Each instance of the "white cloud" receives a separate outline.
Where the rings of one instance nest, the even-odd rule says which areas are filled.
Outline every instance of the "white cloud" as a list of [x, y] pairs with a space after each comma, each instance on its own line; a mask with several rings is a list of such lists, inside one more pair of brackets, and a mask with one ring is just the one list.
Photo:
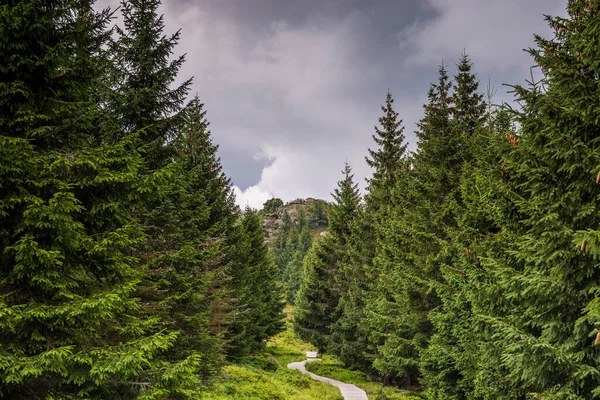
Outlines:
[[247, 190], [242, 190], [236, 186], [233, 187], [236, 198], [236, 204], [243, 210], [247, 206], [258, 210], [262, 209], [264, 203], [269, 199], [273, 197], [271, 193], [264, 191], [258, 186], [252, 186], [246, 189]]
[[285, 202], [298, 198], [314, 197], [329, 199], [336, 182], [341, 179], [341, 171], [344, 161], [344, 150], [333, 153], [330, 147], [306, 149], [267, 146], [262, 150], [272, 162], [263, 169], [260, 180], [257, 184], [243, 191], [236, 187], [237, 204], [243, 207], [248, 203], [251, 207], [260, 208], [267, 199], [274, 197], [281, 197]]

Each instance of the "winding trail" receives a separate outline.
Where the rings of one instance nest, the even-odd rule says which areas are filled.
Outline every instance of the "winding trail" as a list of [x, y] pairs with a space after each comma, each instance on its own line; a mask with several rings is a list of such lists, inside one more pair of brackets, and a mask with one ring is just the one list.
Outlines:
[[340, 389], [341, 393], [345, 400], [368, 400], [368, 398], [365, 391], [353, 385], [314, 374], [306, 370], [305, 365], [308, 362], [320, 360], [321, 359], [316, 358], [318, 352], [306, 352], [307, 360], [299, 362], [295, 362], [288, 364], [288, 369], [296, 369], [305, 374], [308, 374], [312, 379], [336, 386]]

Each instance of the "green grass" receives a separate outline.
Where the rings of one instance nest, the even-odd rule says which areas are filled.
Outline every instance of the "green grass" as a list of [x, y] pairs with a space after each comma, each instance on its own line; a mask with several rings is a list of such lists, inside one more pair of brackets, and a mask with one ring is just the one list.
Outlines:
[[[296, 338], [292, 331], [291, 315], [288, 313], [287, 329], [270, 340], [263, 353], [243, 358], [236, 364], [225, 366], [209, 390], [202, 393], [202, 399], [213, 400], [238, 399], [247, 400], [343, 400], [338, 388], [316, 381], [298, 371], [287, 369], [287, 363], [306, 360], [306, 351], [316, 350], [312, 346]], [[371, 400], [421, 400], [425, 398], [420, 394], [405, 391], [369, 380], [362, 372], [345, 369], [340, 361], [325, 354], [322, 361], [307, 363], [307, 369], [316, 374], [353, 384], [364, 389]]]
[[286, 323], [286, 330], [274, 337], [270, 339], [266, 347], [266, 351], [271, 354], [283, 365], [287, 366], [287, 363], [305, 360], [307, 351], [314, 351], [317, 349], [308, 343], [304, 342], [296, 337], [292, 330], [292, 317], [290, 307], [285, 310], [289, 311]]
[[291, 322], [288, 317], [287, 330], [272, 338], [266, 347], [265, 352], [241, 359], [237, 364], [225, 366], [219, 377], [208, 391], [202, 394], [202, 399], [213, 400], [238, 399], [249, 400], [309, 400], [313, 399], [326, 400], [343, 400], [338, 388], [316, 381], [296, 370], [289, 370], [286, 365], [291, 362], [300, 361], [306, 358], [305, 352], [312, 349], [309, 345], [296, 338], [291, 331]]
[[344, 368], [342, 362], [328, 355], [324, 355], [321, 361], [315, 361], [307, 364], [306, 369], [313, 373], [347, 383], [353, 384], [363, 389], [371, 400], [420, 400], [424, 399], [422, 394], [399, 389], [394, 387], [385, 386], [381, 383], [372, 381], [363, 373], [359, 371], [355, 371]]
[[275, 371], [266, 371], [240, 365], [230, 365], [223, 368], [221, 380], [208, 392], [203, 394], [202, 399], [218, 400], [231, 399], [258, 400], [285, 400], [289, 399], [298, 400], [322, 399], [331, 400], [342, 400], [339, 390], [335, 387], [317, 382], [297, 371], [293, 371], [281, 366]]

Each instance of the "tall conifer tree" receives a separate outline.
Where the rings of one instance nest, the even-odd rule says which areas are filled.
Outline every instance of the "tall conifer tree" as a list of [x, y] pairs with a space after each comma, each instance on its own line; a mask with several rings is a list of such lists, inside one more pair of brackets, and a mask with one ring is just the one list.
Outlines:
[[329, 229], [325, 237], [315, 241], [304, 260], [301, 285], [296, 297], [296, 307], [294, 311], [294, 329], [304, 339], [315, 345], [320, 351], [324, 351], [328, 348], [331, 337], [331, 324], [336, 321], [338, 303], [340, 295], [336, 279], [340, 264], [345, 261], [348, 241], [350, 237], [350, 225], [357, 215], [359, 210], [360, 198], [357, 185], [353, 182], [353, 175], [350, 166], [347, 162], [343, 171], [344, 179], [338, 182], [338, 186], [332, 194], [335, 200], [329, 210]]
[[450, 126], [451, 88], [446, 70], [443, 64], [439, 70], [439, 79], [437, 85], [432, 85], [429, 94], [429, 102], [425, 107], [425, 116], [419, 124], [418, 139], [418, 152], [407, 161], [404, 171], [392, 193], [394, 207], [390, 209], [385, 223], [377, 225], [378, 230], [377, 253], [374, 263], [378, 276], [376, 295], [369, 299], [366, 309], [368, 313], [367, 323], [371, 331], [371, 340], [379, 345], [373, 364], [381, 374], [409, 386], [416, 384], [420, 375], [418, 365], [420, 351], [425, 347], [433, 329], [428, 316], [428, 311], [440, 304], [433, 286], [440, 277], [439, 264], [445, 260], [446, 255], [441, 251], [446, 213], [442, 206], [455, 180], [453, 173], [459, 168], [453, 162], [457, 149], [450, 148], [450, 144], [457, 144]]
[[599, 80], [597, 33], [600, 28], [600, 3], [592, 1], [573, 0], [568, 2], [568, 18], [546, 17], [555, 34], [551, 40], [536, 36], [537, 48], [529, 50], [545, 75], [540, 83], [531, 82], [530, 88], [515, 87], [517, 95], [524, 105], [517, 118], [521, 126], [520, 135], [512, 140], [514, 147], [506, 165], [507, 177], [504, 182], [510, 190], [515, 208], [507, 217], [501, 237], [507, 252], [490, 257], [486, 267], [496, 279], [492, 289], [497, 296], [478, 306], [485, 306], [480, 312], [493, 328], [490, 345], [502, 355], [502, 364], [507, 370], [506, 378], [517, 384], [522, 394], [547, 399], [590, 399], [600, 396], [600, 374], [598, 368], [598, 355], [600, 316], [598, 304], [598, 198], [600, 191], [598, 144], [599, 116], [597, 108]]
[[375, 126], [376, 134], [372, 136], [378, 147], [374, 150], [368, 149], [370, 157], [366, 157], [367, 164], [374, 169], [372, 178], [368, 180], [369, 184], [369, 208], [377, 208], [383, 206], [389, 206], [391, 203], [391, 192], [395, 185], [401, 164], [406, 154], [407, 143], [405, 143], [404, 128], [398, 113], [393, 108], [393, 104], [394, 100], [391, 93], [388, 91], [385, 105], [381, 107], [384, 115], [378, 119], [381, 127]]
[[149, 311], [161, 319], [163, 329], [177, 333], [178, 337], [173, 346], [164, 356], [175, 365], [179, 376], [172, 372], [169, 379], [177, 378], [189, 389], [178, 393], [189, 395], [200, 386], [199, 378], [203, 378], [213, 373], [224, 352], [223, 331], [230, 320], [216, 311], [228, 310], [226, 284], [228, 239], [226, 231], [236, 217], [230, 204], [232, 191], [229, 181], [223, 174], [216, 153], [217, 147], [212, 143], [203, 105], [195, 98], [188, 107], [185, 125], [174, 143], [178, 151], [174, 156], [173, 175], [166, 187], [166, 194], [154, 214], [162, 229], [161, 248], [154, 241], [154, 250], [166, 250], [149, 263], [151, 283], [147, 283], [139, 290], [144, 300], [150, 300], [151, 307]]
[[437, 332], [431, 340], [421, 364], [429, 396], [435, 398], [485, 398], [485, 396], [502, 399], [520, 398], [522, 392], [517, 389], [516, 382], [506, 378], [507, 370], [502, 364], [502, 354], [488, 343], [493, 332], [489, 324], [480, 317], [479, 311], [491, 304], [498, 308], [499, 288], [494, 285], [495, 275], [485, 268], [485, 259], [502, 256], [504, 248], [501, 238], [505, 232], [506, 216], [514, 213], [514, 207], [509, 200], [511, 190], [506, 186], [507, 173], [504, 160], [512, 149], [517, 131], [511, 122], [511, 114], [503, 107], [494, 111], [490, 109], [487, 123], [476, 130], [471, 142], [473, 167], [463, 170], [460, 188], [464, 207], [458, 221], [453, 244], [460, 256], [456, 258], [452, 268], [448, 268], [443, 272], [448, 287], [442, 292], [443, 312], [432, 316]]
[[[484, 378], [488, 394], [495, 397], [493, 388], [504, 383], [499, 367], [500, 362], [496, 354], [491, 353], [485, 343], [489, 331], [473, 317], [473, 299], [481, 296], [481, 281], [487, 278], [482, 272], [481, 257], [494, 252], [498, 247], [493, 235], [501, 230], [502, 223], [501, 210], [506, 203], [501, 182], [503, 174], [501, 166], [503, 154], [510, 148], [505, 136], [509, 132], [514, 132], [509, 125], [504, 124], [505, 111], [491, 112], [487, 124], [478, 126], [465, 141], [470, 151], [460, 176], [460, 185], [458, 191], [453, 197], [456, 220], [446, 228], [447, 237], [444, 244], [451, 261], [441, 265], [442, 279], [436, 290], [442, 305], [428, 314], [435, 330], [426, 348], [421, 352], [419, 365], [423, 376], [423, 383], [427, 388], [429, 397], [436, 399], [460, 399], [480, 396], [481, 392], [476, 391], [479, 378]], [[485, 370], [481, 370], [482, 360], [489, 357], [490, 364]]]
[[4, 43], [0, 50], [0, 127], [0, 264], [0, 385], [0, 396], [10, 398], [61, 398], [74, 395], [85, 398], [134, 397], [145, 387], [154, 390], [153, 381], [140, 384], [139, 377], [150, 372], [154, 353], [169, 346], [175, 335], [147, 334], [154, 321], [138, 314], [139, 302], [131, 296], [139, 277], [129, 249], [139, 241], [141, 234], [131, 214], [139, 194], [136, 188], [137, 175], [143, 164], [138, 151], [137, 135], [133, 134], [120, 142], [107, 138], [124, 136], [116, 132], [102, 132], [97, 105], [91, 95], [103, 77], [103, 63], [98, 57], [105, 39], [106, 13], [94, 13], [89, 1], [46, 1], [12, 1], [0, 7], [0, 30]]
[[261, 350], [264, 346], [266, 339], [280, 332], [284, 328], [283, 317], [283, 307], [282, 288], [278, 281], [278, 274], [277, 267], [269, 254], [267, 246], [264, 242], [264, 230], [261, 224], [261, 220], [257, 212], [247, 207], [240, 222], [240, 238], [235, 247], [236, 255], [232, 273], [234, 293], [237, 297], [237, 308], [238, 316], [232, 325], [231, 339], [232, 343], [231, 355], [235, 357], [245, 356], [251, 352]]
[[188, 79], [178, 85], [174, 85], [178, 77], [178, 73], [185, 60], [185, 55], [170, 59], [180, 38], [180, 30], [169, 36], [164, 35], [165, 25], [163, 16], [157, 13], [161, 0], [121, 0], [124, 28], [116, 27], [117, 39], [113, 42], [111, 50], [113, 65], [110, 83], [112, 86], [106, 95], [108, 108], [118, 117], [126, 132], [134, 132], [141, 130], [141, 138], [147, 147], [145, 157], [147, 165], [153, 171], [170, 163], [175, 147], [170, 145], [183, 125], [185, 116], [184, 107], [192, 80]]
[[293, 255], [290, 241], [293, 231], [292, 220], [287, 210], [284, 210], [281, 221], [282, 221], [281, 225], [277, 231], [274, 243], [275, 262], [278, 267], [281, 280], [283, 280], [286, 273], [287, 266]]
[[298, 219], [294, 229], [293, 235], [295, 240], [292, 244], [293, 250], [293, 254], [291, 260], [287, 263], [283, 279], [286, 292], [286, 299], [288, 303], [293, 304], [296, 293], [300, 285], [302, 270], [302, 263], [305, 256], [309, 250], [312, 244], [312, 236], [310, 231], [309, 222], [303, 209], [300, 209], [298, 213]]
[[341, 266], [336, 282], [340, 286], [339, 317], [332, 329], [334, 333], [331, 349], [348, 365], [366, 370], [372, 361], [365, 353], [373, 353], [371, 332], [378, 328], [368, 324], [364, 316], [366, 297], [378, 290], [374, 286], [376, 273], [373, 267], [373, 262], [377, 240], [376, 226], [386, 220], [388, 209], [392, 204], [391, 194], [403, 167], [407, 146], [403, 132], [404, 128], [398, 112], [393, 109], [394, 98], [388, 90], [385, 104], [381, 108], [383, 114], [379, 119], [380, 126], [375, 126], [375, 134], [373, 138], [377, 147], [369, 150], [369, 157], [366, 157], [367, 164], [374, 169], [372, 178], [368, 180], [368, 184], [365, 207], [353, 221], [350, 228], [352, 232], [347, 248], [347, 258]]

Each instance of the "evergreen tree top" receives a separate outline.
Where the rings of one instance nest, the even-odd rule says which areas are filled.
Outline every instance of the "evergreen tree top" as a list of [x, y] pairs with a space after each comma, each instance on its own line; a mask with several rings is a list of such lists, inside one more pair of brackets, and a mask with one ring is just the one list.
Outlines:
[[368, 149], [370, 157], [365, 157], [368, 165], [375, 169], [372, 178], [367, 180], [369, 184], [370, 202], [389, 205], [391, 201], [390, 192], [395, 185], [396, 180], [399, 167], [401, 165], [406, 154], [407, 143], [405, 143], [404, 128], [398, 112], [393, 109], [393, 104], [394, 100], [392, 95], [388, 90], [385, 105], [381, 107], [383, 114], [379, 119], [380, 127], [375, 126], [375, 134], [371, 136], [378, 146], [376, 150]]
[[[126, 76], [125, 87], [138, 92], [139, 100], [138, 107], [131, 107], [133, 112], [128, 122], [137, 130], [152, 124], [155, 120], [168, 117], [181, 109], [191, 84], [191, 78], [185, 81], [174, 89], [170, 88], [177, 78], [177, 74], [185, 59], [185, 54], [170, 60], [174, 48], [179, 42], [181, 29], [168, 37], [163, 34], [165, 27], [163, 15], [158, 15], [159, 0], [122, 0], [121, 5], [124, 21], [125, 30], [117, 26], [116, 30], [120, 37], [117, 43], [117, 48], [120, 52], [118, 61], [122, 62]], [[129, 95], [135, 96], [136, 92]]]
[[459, 72], [454, 76], [453, 95], [453, 106], [451, 110], [454, 122], [460, 125], [459, 128], [463, 130], [465, 134], [471, 135], [478, 123], [484, 119], [486, 105], [483, 100], [483, 94], [478, 92], [479, 86], [479, 82], [476, 78], [476, 74], [472, 73], [472, 62], [467, 54], [463, 53], [457, 66]]
[[360, 202], [360, 194], [358, 189], [358, 185], [354, 183], [352, 171], [350, 164], [346, 161], [344, 169], [342, 171], [345, 178], [338, 182], [338, 187], [334, 189], [332, 195], [335, 201], [331, 208], [329, 216], [329, 223], [330, 229], [334, 235], [345, 240], [350, 234], [349, 229], [350, 221], [354, 219], [359, 212]]
[[424, 116], [417, 125], [419, 129], [415, 133], [418, 139], [418, 146], [421, 151], [424, 144], [429, 141], [433, 135], [438, 136], [443, 136], [447, 135], [448, 128], [450, 117], [450, 107], [451, 101], [450, 92], [452, 83], [447, 72], [443, 61], [438, 70], [438, 84], [431, 84], [428, 94], [428, 103], [424, 105]]
[[220, 159], [217, 154], [218, 146], [213, 143], [203, 104], [195, 97], [189, 104], [183, 116], [183, 129], [177, 133], [177, 138], [175, 142], [179, 154], [174, 159], [180, 162], [183, 167], [189, 172], [191, 177], [187, 185], [202, 193], [205, 200], [211, 207], [209, 222], [213, 224], [219, 221], [232, 225], [240, 208], [235, 203], [235, 197], [230, 179], [223, 171]]
[[183, 123], [186, 99], [192, 80], [191, 78], [174, 87], [179, 71], [185, 60], [185, 54], [170, 60], [174, 49], [180, 38], [180, 30], [169, 36], [164, 35], [165, 24], [163, 16], [158, 14], [159, 0], [122, 0], [121, 5], [125, 28], [115, 27], [118, 37], [114, 43], [111, 52], [115, 66], [112, 71], [111, 83], [113, 87], [109, 96], [109, 105], [120, 118], [126, 132], [135, 132], [142, 129], [142, 140], [149, 145], [147, 158], [152, 169], [161, 166], [170, 159], [173, 149], [168, 145], [176, 136]]
[[376, 169], [384, 169], [391, 165], [395, 165], [403, 158], [407, 145], [404, 143], [405, 137], [403, 133], [404, 129], [401, 118], [399, 120], [399, 113], [393, 109], [394, 100], [391, 93], [388, 91], [385, 105], [380, 108], [385, 114], [378, 119], [381, 127], [375, 126], [376, 134], [371, 136], [379, 148], [376, 150], [369, 149], [370, 158], [366, 157], [367, 164]]
[[337, 205], [343, 204], [346, 199], [353, 197], [353, 193], [358, 193], [358, 184], [354, 183], [354, 176], [351, 165], [346, 161], [342, 174], [344, 175], [344, 179], [338, 182], [338, 187], [334, 189], [334, 193], [332, 195]]

